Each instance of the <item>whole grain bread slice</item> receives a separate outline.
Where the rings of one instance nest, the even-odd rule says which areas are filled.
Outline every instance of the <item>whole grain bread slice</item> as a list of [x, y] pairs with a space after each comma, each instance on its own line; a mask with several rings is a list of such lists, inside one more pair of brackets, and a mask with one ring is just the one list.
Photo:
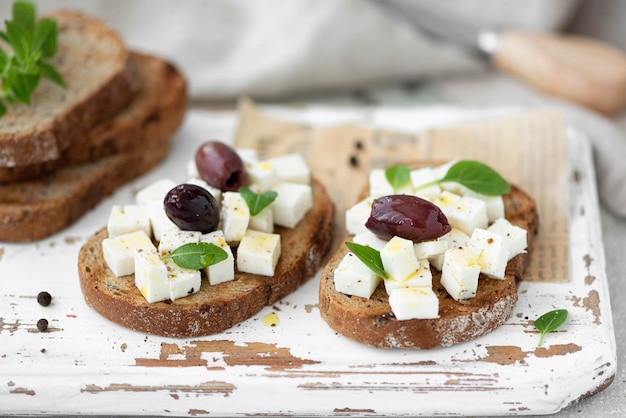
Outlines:
[[137, 55], [145, 81], [145, 89], [133, 104], [113, 119], [83, 137], [85, 144], [78, 150], [68, 152], [79, 154], [75, 158], [90, 158], [89, 153], [111, 148], [124, 144], [130, 148], [90, 162], [64, 167], [40, 179], [0, 185], [0, 241], [18, 242], [39, 240], [60, 231], [68, 226], [121, 185], [146, 172], [160, 162], [168, 154], [171, 139], [183, 120], [188, 101], [185, 77], [175, 66], [160, 58], [143, 55]]
[[[0, 184], [37, 179], [50, 174], [56, 169], [92, 161], [124, 151], [142, 146], [145, 135], [144, 126], [159, 118], [170, 109], [184, 109], [186, 99], [184, 86], [176, 68], [161, 58], [132, 51], [131, 56], [136, 64], [137, 70], [142, 86], [128, 105], [112, 118], [98, 125], [65, 150], [58, 159], [22, 166], [0, 167]], [[164, 118], [176, 122], [175, 118]], [[163, 131], [169, 132], [169, 128]]]
[[33, 93], [30, 104], [17, 103], [9, 105], [7, 112], [0, 120], [0, 167], [22, 166], [58, 159], [65, 149], [82, 138], [84, 134], [100, 123], [112, 117], [128, 104], [138, 89], [140, 82], [133, 59], [119, 35], [102, 21], [76, 11], [60, 10], [45, 16], [56, 20], [58, 29], [58, 51], [50, 62], [64, 78], [66, 86], [62, 87], [44, 79]]
[[515, 257], [508, 263], [504, 280], [492, 279], [481, 274], [476, 297], [457, 302], [449, 295], [440, 283], [441, 272], [433, 268], [433, 289], [439, 299], [439, 318], [429, 319], [396, 320], [388, 302], [388, 296], [383, 284], [378, 287], [370, 298], [352, 297], [334, 290], [334, 272], [339, 263], [348, 250], [344, 245], [334, 254], [322, 273], [319, 291], [319, 307], [321, 316], [333, 330], [355, 341], [378, 348], [429, 349], [448, 346], [477, 338], [497, 328], [509, 319], [518, 300], [517, 285], [524, 276], [533, 245], [533, 239], [538, 231], [539, 221], [535, 202], [530, 196], [518, 187], [512, 186], [511, 192], [503, 197], [505, 205], [505, 217], [514, 224], [527, 230], [528, 251]]
[[78, 256], [78, 268], [81, 287], [86, 303], [106, 318], [127, 328], [146, 333], [170, 337], [181, 338], [209, 335], [223, 331], [253, 316], [265, 306], [270, 305], [294, 291], [317, 272], [330, 248], [332, 241], [332, 224], [333, 206], [325, 188], [313, 178], [313, 206], [295, 228], [276, 228], [275, 232], [281, 235], [281, 255], [273, 277], [237, 272], [234, 280], [211, 286], [205, 278], [198, 292], [190, 296], [170, 301], [148, 303], [134, 284], [134, 275], [115, 277], [104, 261], [102, 251], [102, 242], [107, 236], [106, 228], [101, 229], [82, 246]]

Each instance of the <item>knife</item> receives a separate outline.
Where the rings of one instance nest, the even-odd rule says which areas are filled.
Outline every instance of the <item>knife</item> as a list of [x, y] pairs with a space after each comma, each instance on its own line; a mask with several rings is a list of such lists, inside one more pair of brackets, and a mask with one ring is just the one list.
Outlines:
[[584, 36], [560, 34], [520, 29], [506, 29], [502, 30], [475, 27], [464, 21], [457, 20], [418, 1], [383, 1], [382, 3], [405, 18], [414, 26], [426, 34], [449, 41], [486, 56], [495, 68], [519, 79], [546, 94], [578, 104], [608, 116], [616, 115], [626, 107], [626, 55], [620, 50], [607, 44]]

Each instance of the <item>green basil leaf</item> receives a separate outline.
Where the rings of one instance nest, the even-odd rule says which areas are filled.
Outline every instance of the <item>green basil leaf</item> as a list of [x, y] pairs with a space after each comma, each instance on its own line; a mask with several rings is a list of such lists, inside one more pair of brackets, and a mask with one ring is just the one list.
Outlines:
[[40, 71], [41, 69], [41, 76], [48, 79], [57, 84], [61, 86], [65, 86], [64, 80], [60, 74], [51, 65], [42, 62], [40, 65], [41, 66]]
[[379, 251], [371, 247], [352, 242], [347, 242], [345, 243], [349, 250], [353, 253], [371, 270], [380, 277], [384, 279], [388, 279], [388, 275], [384, 270], [382, 262]]
[[30, 104], [30, 97], [37, 84], [39, 80], [39, 75], [17, 74], [13, 77], [12, 90], [16, 99], [26, 104]]
[[42, 19], [37, 24], [35, 28], [34, 44], [34, 48], [41, 51], [42, 57], [49, 58], [55, 54], [57, 47], [57, 27], [55, 21], [50, 19]]
[[34, 5], [28, 2], [22, 2], [18, 1], [13, 4], [12, 9], [12, 18], [15, 23], [20, 26], [26, 31], [32, 33], [34, 29], [35, 23], [35, 9]]
[[228, 255], [224, 249], [212, 243], [188, 243], [179, 247], [167, 255], [162, 257], [164, 259], [171, 258], [179, 267], [198, 270], [220, 262], [228, 258]]
[[385, 174], [386, 178], [393, 188], [394, 192], [397, 192], [410, 181], [410, 170], [406, 166], [401, 164], [397, 164], [386, 169]]
[[31, 36], [24, 28], [12, 21], [6, 21], [5, 24], [7, 30], [6, 32], [10, 43], [13, 50], [14, 54], [24, 60], [28, 57], [30, 53], [31, 41], [32, 40]]
[[542, 345], [545, 335], [550, 332], [559, 328], [566, 320], [568, 316], [568, 311], [565, 309], [560, 309], [556, 310], [553, 310], [546, 313], [541, 316], [534, 321], [534, 325], [536, 329], [540, 332], [540, 338], [538, 346]]
[[258, 194], [246, 187], [240, 187], [239, 192], [248, 206], [251, 216], [254, 216], [260, 213], [263, 209], [271, 204], [275, 200], [277, 196], [277, 192], [272, 190], [264, 192], [265, 193]]
[[451, 166], [445, 176], [438, 182], [454, 181], [478, 193], [491, 196], [497, 196], [510, 193], [510, 184], [494, 170], [488, 166], [477, 161], [464, 160], [458, 162]]

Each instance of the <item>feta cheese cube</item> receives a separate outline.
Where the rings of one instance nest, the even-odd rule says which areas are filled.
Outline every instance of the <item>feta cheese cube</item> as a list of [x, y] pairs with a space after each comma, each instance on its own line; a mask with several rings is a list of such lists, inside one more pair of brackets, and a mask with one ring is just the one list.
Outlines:
[[[466, 234], [462, 231], [456, 228], [452, 228], [450, 232], [437, 239], [447, 242], [447, 248], [460, 247], [464, 247], [469, 242], [470, 236]], [[444, 258], [445, 253], [429, 257], [429, 262], [436, 268], [441, 271], [443, 266]]]
[[236, 148], [235, 150], [238, 155], [241, 159], [246, 169], [259, 161], [258, 153], [255, 149], [251, 148]]
[[231, 248], [226, 241], [222, 230], [218, 230], [201, 236], [200, 241], [214, 244], [223, 249], [227, 254], [227, 258], [217, 263], [204, 268], [205, 273], [211, 285], [215, 285], [221, 283], [234, 280], [235, 276], [235, 268], [234, 270], [235, 261], [233, 253]]
[[479, 199], [485, 202], [488, 221], [490, 223], [496, 220], [505, 216], [504, 209], [504, 202], [501, 196], [490, 196], [478, 193], [468, 189], [465, 193], [464, 196], [470, 197], [474, 198]]
[[509, 247], [508, 243], [503, 236], [483, 229], [475, 229], [467, 245], [467, 249], [474, 257], [481, 268], [481, 272], [491, 277], [503, 280], [507, 264], [509, 253]]
[[304, 217], [309, 210], [313, 205], [313, 195], [311, 186], [303, 184], [282, 181], [276, 184], [273, 189], [277, 194], [276, 198], [269, 207], [273, 210], [274, 224], [293, 229]]
[[195, 293], [200, 289], [201, 283], [201, 274], [199, 270], [189, 269], [183, 268], [177, 265], [173, 260], [168, 258], [163, 260], [166, 266], [168, 275], [169, 297], [172, 300], [188, 296]]
[[337, 267], [334, 272], [334, 279], [335, 289], [339, 292], [349, 295], [369, 298], [375, 290], [382, 279], [361, 261], [357, 256], [349, 251], [343, 258]]
[[386, 177], [386, 169], [374, 169], [370, 171], [369, 178], [369, 184], [370, 186], [369, 195], [374, 197], [374, 198], [387, 195], [396, 194], [413, 194], [413, 187], [410, 181], [409, 181], [398, 190], [394, 190], [391, 184]]
[[416, 259], [412, 241], [394, 235], [394, 237], [388, 241], [384, 248], [380, 251], [380, 255], [384, 270], [393, 280], [401, 282], [409, 278], [415, 274], [419, 267], [418, 259]]
[[241, 241], [237, 250], [237, 267], [239, 271], [268, 276], [273, 276], [275, 271], [276, 266], [281, 253], [280, 238], [280, 234], [272, 234], [250, 230], [249, 229]]
[[389, 296], [389, 303], [395, 316], [399, 320], [420, 319], [439, 318], [439, 301], [437, 296], [430, 287], [412, 287], [410, 288], [403, 288], [393, 289]]
[[111, 238], [105, 238], [102, 243], [103, 257], [107, 265], [116, 277], [128, 275], [134, 273], [134, 253], [137, 248], [154, 248], [152, 241], [142, 229], [128, 234], [121, 235]]
[[527, 232], [524, 228], [511, 224], [506, 218], [498, 218], [488, 229], [488, 231], [496, 233], [504, 237], [507, 242], [508, 240], [509, 250], [508, 261], [517, 255], [526, 251], [527, 245]]
[[387, 244], [387, 240], [382, 239], [377, 236], [368, 230], [366, 231], [354, 236], [352, 241], [358, 244], [368, 246], [375, 249], [379, 251]]
[[198, 243], [200, 239], [201, 233], [198, 231], [185, 231], [177, 229], [171, 229], [163, 232], [158, 245], [159, 254], [163, 256], [167, 255], [181, 246], [190, 243]]
[[179, 228], [169, 218], [166, 213], [164, 208], [163, 201], [153, 201], [148, 204], [148, 209], [150, 216], [150, 222], [154, 238], [158, 241], [160, 241], [164, 232], [168, 230], [175, 230]]
[[435, 256], [445, 253], [448, 248], [448, 241], [440, 239], [434, 239], [432, 240], [422, 241], [414, 244], [414, 249], [415, 255], [418, 260], [428, 259]]
[[411, 182], [413, 187], [413, 193], [417, 196], [432, 202], [438, 198], [441, 192], [441, 188], [436, 184], [425, 187], [421, 187], [436, 180], [431, 168], [426, 167], [413, 170], [410, 173]]
[[173, 180], [165, 178], [157, 181], [145, 187], [137, 192], [136, 196], [136, 200], [137, 204], [143, 205], [147, 205], [152, 202], [157, 201], [163, 202], [165, 196], [171, 189], [177, 185]]
[[192, 159], [188, 161], [186, 168], [187, 176], [191, 178], [195, 178], [199, 179], [200, 177], [195, 160], [196, 159]]
[[223, 195], [222, 205], [220, 215], [221, 216], [222, 228], [226, 241], [231, 242], [237, 242], [241, 240], [245, 234], [249, 224], [250, 216], [250, 211], [245, 201], [239, 192], [224, 192]]
[[169, 283], [167, 267], [155, 248], [140, 248], [135, 250], [134, 254], [135, 274], [135, 285], [147, 301], [151, 303], [169, 299], [170, 295]]
[[476, 261], [472, 254], [466, 249], [461, 247], [455, 247], [446, 251], [441, 276], [441, 284], [456, 301], [474, 297], [476, 294], [480, 272], [480, 266]]
[[470, 236], [475, 228], [487, 228], [488, 224], [488, 220], [485, 201], [467, 196], [462, 196], [450, 209], [447, 213], [445, 213], [451, 226], [460, 229]]
[[270, 190], [279, 180], [278, 172], [275, 167], [271, 163], [264, 161], [259, 161], [259, 162], [252, 164], [247, 168], [246, 172], [252, 184], [248, 187], [256, 193], [261, 193]]
[[114, 205], [111, 210], [107, 223], [107, 230], [109, 238], [137, 231], [142, 230], [149, 236], [152, 234], [150, 222], [149, 209], [144, 205], [128, 205], [122, 206], [118, 205]]
[[370, 231], [364, 226], [371, 214], [372, 205], [374, 198], [372, 197], [367, 197], [354, 205], [346, 211], [345, 216], [346, 228], [347, 232], [353, 235], [364, 233]]
[[395, 279], [390, 277], [383, 282], [388, 293], [397, 288], [414, 287], [432, 287], [432, 273], [430, 269], [430, 263], [426, 260], [418, 260], [418, 266], [415, 273], [401, 281]]
[[304, 157], [298, 153], [291, 153], [285, 155], [267, 159], [266, 162], [274, 166], [280, 180], [283, 181], [302, 184], [310, 184], [310, 169]]
[[273, 213], [272, 209], [268, 206], [256, 215], [250, 217], [248, 228], [253, 230], [271, 233], [274, 231], [274, 226]]
[[440, 193], [439, 197], [432, 202], [441, 209], [443, 213], [447, 216], [454, 207], [461, 197], [460, 195], [452, 193], [448, 191], [444, 191]]

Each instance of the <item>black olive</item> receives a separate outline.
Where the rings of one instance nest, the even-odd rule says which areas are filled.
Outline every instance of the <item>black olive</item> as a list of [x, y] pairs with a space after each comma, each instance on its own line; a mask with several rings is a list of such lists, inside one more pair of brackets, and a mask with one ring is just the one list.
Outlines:
[[166, 195], [164, 199], [164, 206], [166, 214], [170, 220], [182, 230], [199, 231], [203, 233], [213, 232], [217, 227], [219, 222], [219, 209], [218, 202], [212, 194], [204, 188], [193, 184], [181, 184], [171, 189]]

